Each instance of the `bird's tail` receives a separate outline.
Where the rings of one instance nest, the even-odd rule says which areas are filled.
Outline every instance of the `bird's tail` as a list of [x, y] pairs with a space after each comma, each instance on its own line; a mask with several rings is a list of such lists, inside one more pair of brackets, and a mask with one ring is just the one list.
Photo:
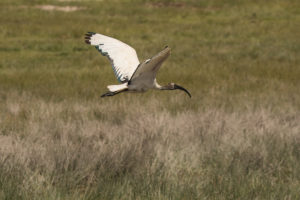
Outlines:
[[122, 83], [124, 84], [115, 85], [111, 85], [107, 86], [108, 90], [111, 92], [118, 92], [123, 90], [128, 89], [128, 83]]

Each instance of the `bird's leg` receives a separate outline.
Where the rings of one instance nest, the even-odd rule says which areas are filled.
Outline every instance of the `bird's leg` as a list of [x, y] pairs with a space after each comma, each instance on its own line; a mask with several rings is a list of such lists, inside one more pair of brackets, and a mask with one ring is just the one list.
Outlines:
[[114, 92], [110, 92], [110, 91], [101, 95], [101, 97], [113, 96], [120, 93], [127, 91], [129, 90], [127, 89], [123, 90]]
[[108, 92], [103, 94], [100, 96], [103, 97], [111, 96], [115, 95], [115, 92]]

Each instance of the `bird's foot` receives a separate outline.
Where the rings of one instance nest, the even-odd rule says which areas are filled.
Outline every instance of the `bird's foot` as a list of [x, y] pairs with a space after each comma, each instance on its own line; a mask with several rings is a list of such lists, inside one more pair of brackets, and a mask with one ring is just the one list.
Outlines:
[[102, 93], [101, 98], [109, 96], [112, 96], [116, 94], [115, 92], [108, 92], [103, 94]]

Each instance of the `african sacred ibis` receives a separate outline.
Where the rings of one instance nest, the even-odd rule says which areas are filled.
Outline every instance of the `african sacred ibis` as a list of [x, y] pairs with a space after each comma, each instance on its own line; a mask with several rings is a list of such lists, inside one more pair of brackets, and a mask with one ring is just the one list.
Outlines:
[[188, 90], [174, 83], [169, 83], [168, 85], [164, 86], [159, 85], [156, 80], [156, 74], [163, 62], [167, 59], [170, 54], [171, 49], [167, 47], [156, 55], [149, 59], [148, 59], [141, 63], [139, 61], [135, 49], [124, 43], [116, 39], [100, 34], [92, 32], [88, 32], [85, 36], [85, 42], [96, 47], [96, 48], [103, 56], [107, 56], [111, 63], [115, 74], [119, 82], [123, 84], [115, 85], [111, 85], [107, 86], [109, 91], [100, 97], [112, 96], [126, 91], [143, 92], [149, 89], [168, 90], [175, 90], [177, 89], [182, 90], [188, 94], [190, 98], [191, 96]]

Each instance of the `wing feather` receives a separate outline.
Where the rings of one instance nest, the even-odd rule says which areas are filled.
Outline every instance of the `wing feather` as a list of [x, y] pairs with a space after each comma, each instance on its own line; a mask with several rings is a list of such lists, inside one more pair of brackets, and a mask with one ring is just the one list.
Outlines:
[[119, 82], [125, 82], [131, 79], [132, 74], [133, 74], [140, 62], [139, 62], [135, 49], [134, 49], [130, 46], [118, 40], [98, 33], [88, 32], [86, 35], [85, 39], [86, 43], [87, 43], [93, 46], [104, 56], [108, 57], [112, 65], [113, 70], [115, 74], [115, 75]]
[[157, 72], [161, 66], [164, 61], [169, 57], [171, 49], [168, 47], [165, 48], [165, 49], [160, 52], [156, 55], [149, 59], [148, 59], [140, 64], [135, 71], [132, 76], [130, 80], [131, 81], [133, 81], [135, 79], [142, 79], [149, 78], [154, 80]]

